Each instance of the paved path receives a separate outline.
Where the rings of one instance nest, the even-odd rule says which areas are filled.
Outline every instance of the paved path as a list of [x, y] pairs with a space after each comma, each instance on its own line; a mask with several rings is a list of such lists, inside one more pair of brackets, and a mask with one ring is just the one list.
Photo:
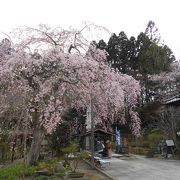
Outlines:
[[151, 158], [146, 158], [142, 156], [132, 156], [134, 157], [127, 158], [119, 157], [121, 158], [116, 158], [114, 157], [108, 160], [111, 162], [110, 168], [109, 166], [104, 169], [108, 174], [112, 176], [114, 180], [180, 180], [180, 160], [161, 159]]

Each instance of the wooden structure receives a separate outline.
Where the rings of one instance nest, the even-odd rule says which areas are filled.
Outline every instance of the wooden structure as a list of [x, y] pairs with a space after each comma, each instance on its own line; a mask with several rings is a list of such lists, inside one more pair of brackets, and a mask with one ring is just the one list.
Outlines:
[[[174, 95], [169, 98], [165, 100], [164, 100], [163, 104], [166, 106], [170, 106], [176, 109], [177, 115], [176, 115], [179, 119], [180, 109], [180, 91], [179, 91], [175, 94], [177, 95]], [[176, 137], [178, 141], [179, 139], [179, 145], [180, 147], [180, 126], [178, 126], [179, 128], [177, 129], [176, 130]]]
[[[95, 129], [94, 134], [94, 139], [97, 140], [97, 139], [102, 141], [105, 142], [106, 140], [110, 140], [111, 142], [115, 141], [115, 134], [111, 132], [108, 132], [102, 129]], [[80, 135], [81, 148], [85, 150], [90, 150], [91, 148], [91, 131], [87, 131], [87, 132]]]
[[165, 105], [178, 106], [180, 106], [180, 92], [177, 93], [177, 94], [170, 97], [171, 98], [164, 99], [162, 103]]

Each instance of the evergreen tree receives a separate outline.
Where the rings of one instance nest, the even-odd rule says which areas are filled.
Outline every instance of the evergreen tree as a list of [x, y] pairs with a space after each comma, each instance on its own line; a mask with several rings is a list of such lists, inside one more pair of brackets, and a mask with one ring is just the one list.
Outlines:
[[154, 22], [150, 20], [148, 23], [146, 28], [145, 31], [146, 36], [151, 40], [149, 41], [156, 43], [160, 43], [161, 37], [160, 36], [160, 32], [159, 34], [158, 29], [155, 25], [155, 22]]
[[128, 56], [129, 51], [128, 46], [129, 48], [128, 44], [129, 46], [129, 40], [126, 35], [122, 30], [119, 34], [118, 39], [118, 67], [119, 71], [125, 74], [129, 74], [128, 73], [130, 62]]
[[161, 38], [158, 29], [153, 21], [149, 21], [146, 28], [144, 32], [141, 32], [138, 36], [136, 41], [136, 37], [130, 37], [130, 39], [126, 36], [125, 32], [121, 31], [118, 36], [114, 33], [110, 38], [107, 44], [101, 39], [98, 44], [95, 42], [97, 48], [102, 50], [106, 50], [108, 54], [108, 61], [111, 66], [115, 69], [125, 74], [130, 75], [139, 80], [143, 89], [142, 94], [142, 105], [146, 103], [150, 102], [154, 100], [154, 95], [155, 91], [153, 83], [149, 80], [149, 76], [161, 73], [162, 72], [167, 72], [171, 71], [171, 63], [175, 61], [175, 58], [171, 50], [168, 46], [161, 43]]
[[104, 40], [100, 40], [96, 46], [98, 48], [102, 50], [107, 50], [107, 45], [105, 41]]
[[131, 36], [133, 37], [130, 37], [128, 44], [128, 53], [129, 65], [128, 74], [132, 75], [133, 77], [137, 78], [137, 75], [139, 71], [138, 69], [138, 65], [137, 52], [136, 41], [135, 37]]
[[108, 61], [111, 66], [116, 69], [117, 68], [118, 60], [118, 44], [119, 44], [118, 40], [118, 36], [114, 33], [113, 33], [108, 42], [108, 45], [106, 51], [107, 49], [108, 55]]

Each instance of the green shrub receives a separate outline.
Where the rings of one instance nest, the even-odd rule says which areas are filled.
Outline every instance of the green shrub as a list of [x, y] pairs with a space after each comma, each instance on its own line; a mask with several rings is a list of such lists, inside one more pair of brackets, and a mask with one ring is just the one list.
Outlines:
[[37, 170], [46, 169], [47, 169], [51, 172], [53, 173], [53, 170], [54, 166], [60, 161], [57, 159], [50, 159], [52, 160], [42, 161], [37, 164]]
[[0, 169], [0, 179], [4, 179], [2, 180], [8, 179], [6, 180], [11, 179], [11, 180], [14, 179], [20, 178], [24, 176], [29, 176], [35, 173], [36, 169], [36, 167], [35, 166], [31, 166], [27, 167], [22, 164], [16, 164], [14, 165], [13, 165], [6, 167]]
[[[53, 176], [51, 177], [55, 176], [62, 177], [64, 175], [65, 171], [68, 171], [69, 169], [62, 166], [63, 167], [58, 167], [59, 166], [59, 160], [57, 159], [51, 159], [53, 160], [43, 161], [39, 162], [36, 168], [38, 170], [47, 169]], [[58, 169], [58, 170], [57, 172], [57, 167]]]
[[66, 170], [69, 170], [73, 172], [77, 172], [76, 171], [78, 167], [78, 163], [79, 165], [80, 160], [85, 159], [89, 157], [87, 152], [85, 151], [79, 151], [79, 147], [78, 143], [74, 142], [70, 142], [70, 145], [69, 146], [62, 149], [62, 152], [65, 154], [64, 159], [65, 157], [64, 161], [65, 159], [64, 168], [65, 166]]
[[139, 138], [133, 138], [129, 139], [129, 149], [130, 153], [140, 154], [145, 155], [149, 157], [155, 156], [153, 155], [158, 152], [158, 144], [161, 140], [165, 138], [163, 133], [158, 129], [154, 129], [147, 133], [143, 136]]
[[65, 173], [63, 172], [59, 172], [61, 173], [57, 173], [56, 172], [55, 177], [63, 177]]
[[35, 166], [31, 166], [25, 167], [24, 165], [23, 170], [24, 177], [25, 176], [30, 176], [34, 174], [37, 170], [37, 167]]
[[58, 160], [60, 159], [54, 158], [49, 160], [43, 161], [46, 162], [48, 164], [54, 165], [55, 164], [60, 161]]
[[[55, 177], [59, 177], [59, 178], [63, 176], [65, 172], [65, 169], [61, 169], [58, 173], [54, 174], [54, 167], [56, 166], [57, 162], [60, 162], [56, 159], [52, 159], [47, 161], [39, 162], [37, 166], [25, 166], [24, 164], [20, 163], [11, 165], [1, 168], [0, 169], [0, 180], [14, 180], [21, 179], [26, 176], [31, 176], [36, 174], [36, 171], [43, 169], [47, 169], [51, 172], [53, 173]], [[47, 176], [39, 176], [33, 179], [43, 180], [44, 178], [44, 180], [48, 178]]]
[[46, 162], [39, 162], [37, 166], [37, 170], [47, 169], [48, 171], [52, 173], [53, 171], [53, 164]]

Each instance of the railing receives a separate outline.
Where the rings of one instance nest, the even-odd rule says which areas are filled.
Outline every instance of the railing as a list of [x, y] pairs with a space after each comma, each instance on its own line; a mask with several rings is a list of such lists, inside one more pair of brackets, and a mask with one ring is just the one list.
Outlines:
[[180, 101], [180, 91], [176, 91], [176, 92], [171, 93], [167, 95], [164, 97], [163, 96], [162, 102], [164, 103], [173, 102]]
[[158, 101], [164, 104], [165, 103], [168, 101], [175, 100], [176, 98], [180, 98], [180, 90], [176, 90], [174, 91], [166, 92], [162, 92], [158, 94], [156, 93], [154, 97], [155, 101]]

